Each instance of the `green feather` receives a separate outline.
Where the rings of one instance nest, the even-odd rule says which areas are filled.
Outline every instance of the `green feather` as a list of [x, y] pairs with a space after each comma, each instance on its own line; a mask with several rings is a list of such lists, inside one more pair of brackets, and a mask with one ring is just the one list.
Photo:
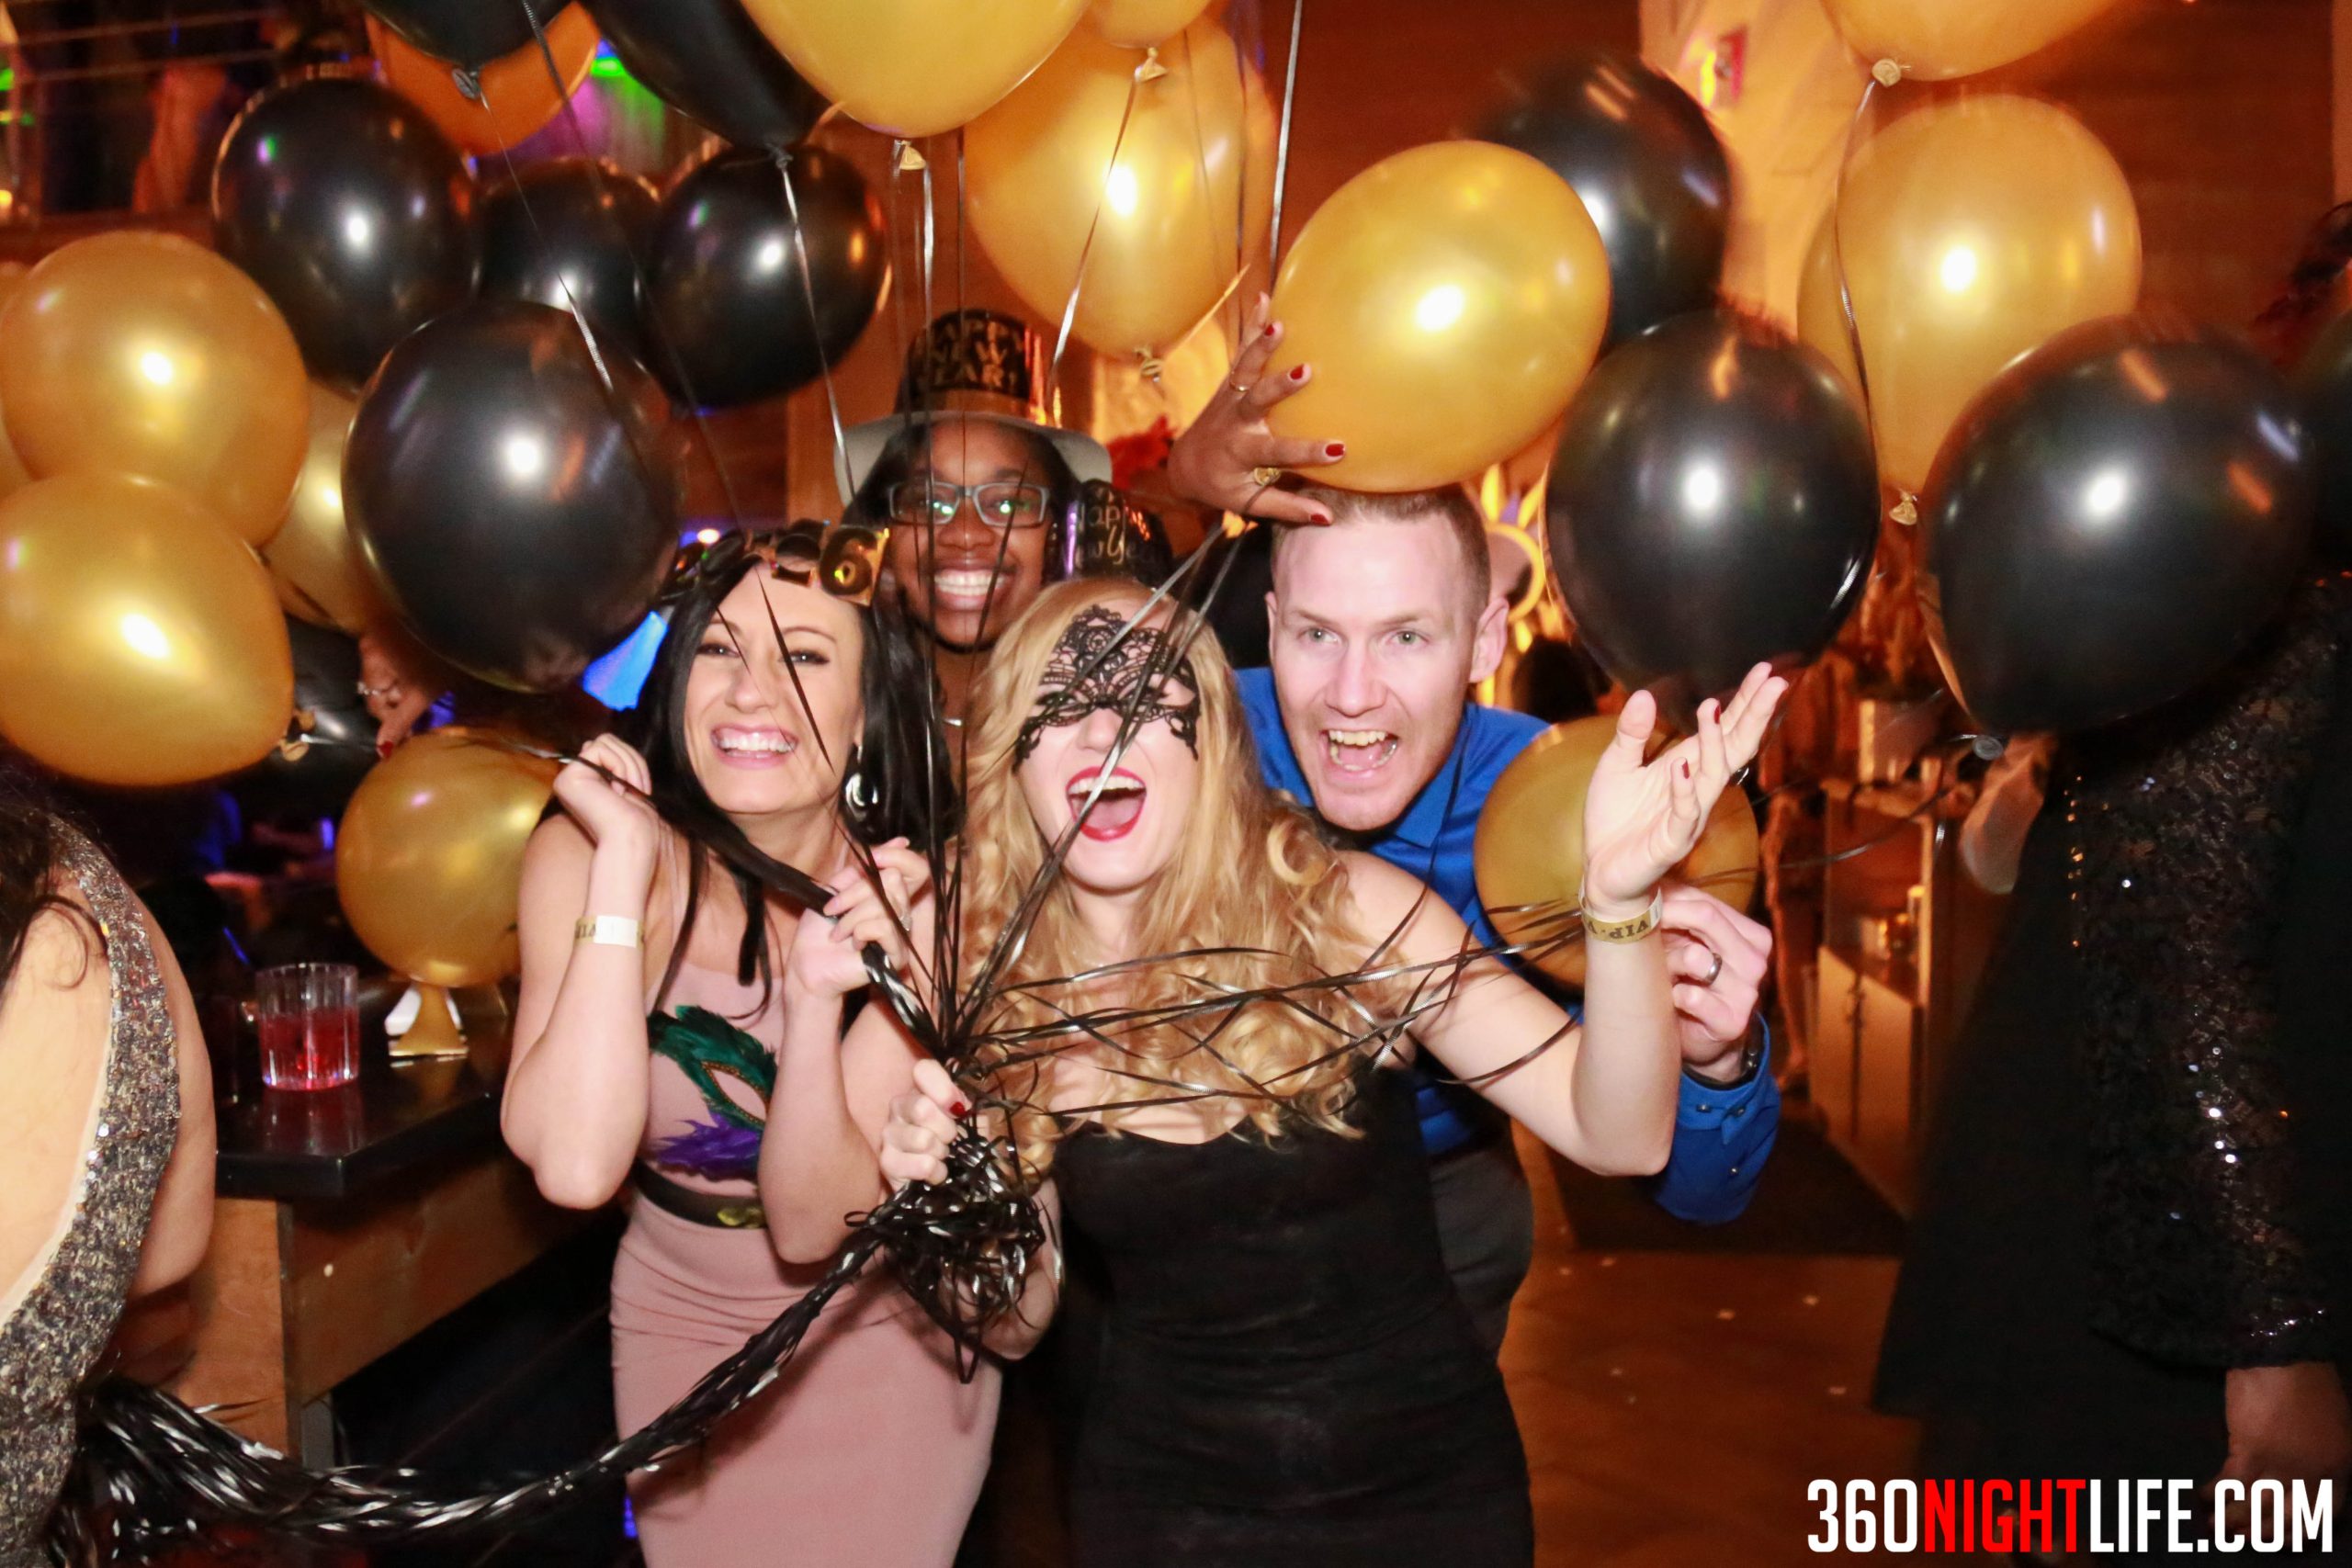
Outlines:
[[655, 1014], [649, 1021], [651, 1049], [677, 1065], [702, 1095], [711, 1113], [740, 1128], [763, 1128], [763, 1119], [742, 1108], [723, 1092], [715, 1075], [723, 1073], [742, 1082], [764, 1100], [773, 1095], [776, 1069], [765, 1044], [720, 1016], [699, 1007], [682, 1006], [672, 1015]]

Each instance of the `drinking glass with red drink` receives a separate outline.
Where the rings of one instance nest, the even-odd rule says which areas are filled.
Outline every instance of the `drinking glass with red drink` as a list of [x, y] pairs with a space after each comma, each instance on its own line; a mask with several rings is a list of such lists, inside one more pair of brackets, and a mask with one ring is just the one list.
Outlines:
[[356, 968], [346, 964], [294, 964], [264, 969], [256, 977], [256, 1015], [263, 1080], [268, 1089], [309, 1090], [334, 1088], [351, 1082], [358, 1074], [359, 1035]]

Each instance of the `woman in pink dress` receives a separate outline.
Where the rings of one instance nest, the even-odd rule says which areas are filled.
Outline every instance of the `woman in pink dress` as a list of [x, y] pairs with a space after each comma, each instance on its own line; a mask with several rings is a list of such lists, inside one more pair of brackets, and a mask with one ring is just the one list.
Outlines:
[[[837, 1215], [877, 1201], [881, 1187], [828, 1188], [841, 1148], [879, 1134], [854, 1121], [839, 1049], [846, 999], [866, 985], [860, 952], [872, 942], [906, 962], [898, 913], [923, 891], [924, 862], [905, 839], [943, 830], [954, 799], [930, 726], [929, 672], [893, 618], [840, 594], [842, 536], [800, 528], [721, 541], [691, 574], [636, 716], [638, 749], [605, 737], [558, 778], [561, 813], [540, 828], [526, 858], [521, 903], [522, 991], [503, 1118], [506, 1138], [551, 1201], [586, 1209], [628, 1190], [629, 1223], [614, 1274], [612, 1318], [617, 1418], [625, 1433], [647, 1424], [819, 1279], [837, 1227], [804, 1235], [765, 1222], [780, 1193], [819, 1191], [816, 1208]], [[630, 1482], [639, 1533], [650, 1567], [854, 1562], [915, 1568], [949, 1563], [986, 1468], [998, 1394], [993, 1367], [963, 1382], [947, 1337], [878, 1269], [831, 1303], [775, 1387], [725, 1422], [695, 1455]], [[649, 795], [703, 831], [812, 874], [842, 893], [818, 913], [774, 898], [661, 821]], [[884, 868], [880, 889], [853, 869], [853, 834]]]

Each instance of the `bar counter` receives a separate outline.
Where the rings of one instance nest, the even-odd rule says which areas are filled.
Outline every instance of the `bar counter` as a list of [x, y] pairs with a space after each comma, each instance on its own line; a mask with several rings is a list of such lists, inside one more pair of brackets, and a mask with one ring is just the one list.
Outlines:
[[498, 1128], [499, 1089], [508, 1041], [503, 1018], [472, 1024], [465, 1057], [387, 1062], [379, 1019], [368, 1019], [359, 1080], [336, 1089], [299, 1091], [262, 1089], [220, 1105], [216, 1218], [210, 1253], [179, 1310], [194, 1314], [193, 1347], [171, 1384], [179, 1396], [254, 1438], [318, 1464], [337, 1461], [334, 1387], [594, 1224], [595, 1215], [560, 1210], [539, 1198], [528, 1171], [505, 1150]]

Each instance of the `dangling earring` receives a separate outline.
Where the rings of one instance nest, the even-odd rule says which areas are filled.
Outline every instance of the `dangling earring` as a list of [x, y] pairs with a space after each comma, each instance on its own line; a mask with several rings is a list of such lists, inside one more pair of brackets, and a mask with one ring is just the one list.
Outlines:
[[862, 771], [862, 749], [854, 746], [849, 768], [843, 782], [843, 796], [853, 809], [861, 813], [873, 811], [880, 803], [879, 792], [865, 778]]

